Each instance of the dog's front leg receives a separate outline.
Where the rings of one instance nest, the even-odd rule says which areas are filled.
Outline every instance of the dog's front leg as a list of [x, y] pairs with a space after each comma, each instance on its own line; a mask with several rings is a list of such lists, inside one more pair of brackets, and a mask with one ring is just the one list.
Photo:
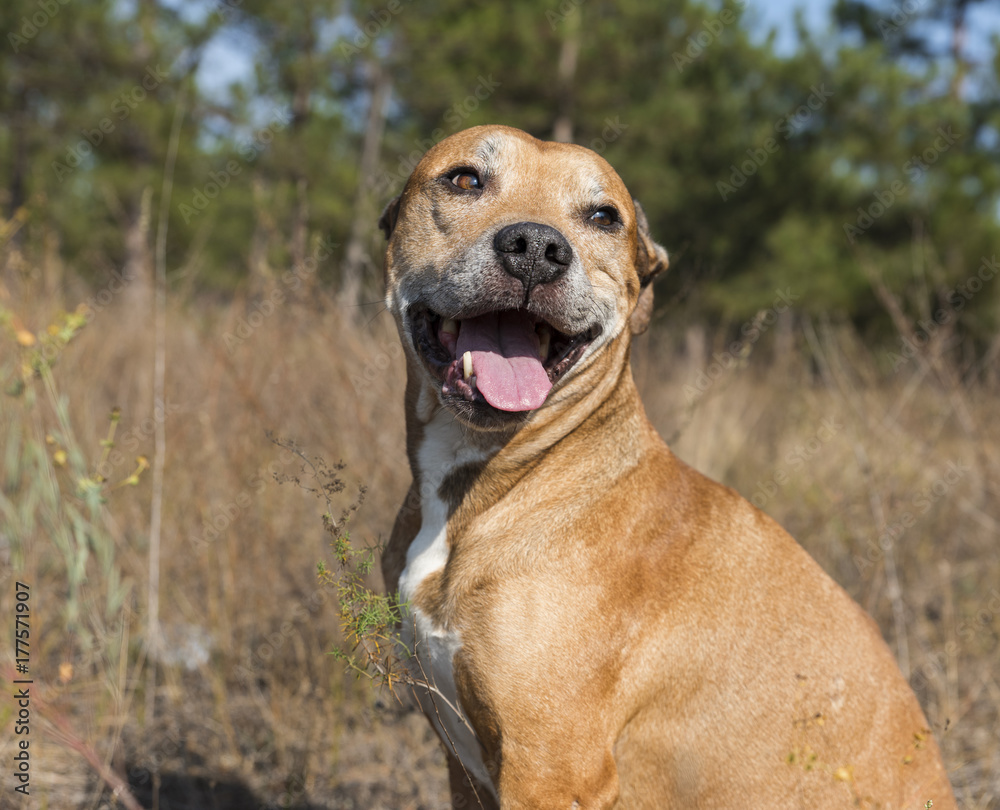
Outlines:
[[586, 762], [579, 758], [564, 760], [553, 767], [553, 763], [544, 764], [544, 755], [537, 756], [527, 755], [521, 762], [504, 755], [500, 776], [500, 810], [612, 810], [619, 796], [619, 783], [617, 769], [611, 752], [607, 751], [602, 757]]
[[451, 793], [452, 807], [456, 810], [500, 810], [489, 789], [479, 784], [470, 776], [465, 768], [453, 754], [448, 753], [449, 784]]

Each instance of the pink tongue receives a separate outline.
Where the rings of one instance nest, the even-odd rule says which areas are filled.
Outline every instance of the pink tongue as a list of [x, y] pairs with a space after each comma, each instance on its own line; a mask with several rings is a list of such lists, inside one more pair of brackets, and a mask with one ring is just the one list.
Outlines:
[[536, 409], [542, 405], [551, 387], [551, 383], [538, 355], [539, 341], [532, 321], [525, 313], [506, 311], [462, 320], [457, 343], [457, 355], [460, 359], [466, 351], [471, 351], [477, 387], [491, 406], [504, 411], [523, 411]]

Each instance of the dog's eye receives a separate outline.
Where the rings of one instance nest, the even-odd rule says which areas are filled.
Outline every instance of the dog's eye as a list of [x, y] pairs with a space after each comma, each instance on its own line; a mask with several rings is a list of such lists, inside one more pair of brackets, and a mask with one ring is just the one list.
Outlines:
[[474, 172], [467, 170], [459, 170], [451, 175], [450, 182], [455, 186], [463, 190], [477, 190], [481, 189], [481, 181], [478, 175]]
[[611, 207], [603, 207], [594, 212], [590, 217], [590, 221], [599, 226], [606, 227], [613, 225], [620, 221], [617, 211]]

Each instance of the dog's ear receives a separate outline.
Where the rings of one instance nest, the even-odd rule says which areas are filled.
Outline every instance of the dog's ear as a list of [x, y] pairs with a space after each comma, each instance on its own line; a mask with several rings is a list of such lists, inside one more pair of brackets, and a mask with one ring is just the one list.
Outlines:
[[397, 195], [385, 207], [378, 221], [378, 225], [388, 239], [391, 235], [397, 221], [400, 204], [401, 195]]
[[641, 205], [637, 200], [633, 200], [637, 223], [637, 241], [635, 265], [640, 281], [640, 295], [629, 321], [630, 330], [633, 335], [640, 335], [648, 328], [653, 308], [653, 279], [668, 268], [669, 262], [667, 251], [652, 239], [647, 218]]

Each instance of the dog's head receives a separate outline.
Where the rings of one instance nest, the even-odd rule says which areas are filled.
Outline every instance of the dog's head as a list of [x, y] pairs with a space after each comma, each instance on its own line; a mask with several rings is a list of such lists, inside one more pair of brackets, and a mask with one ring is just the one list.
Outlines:
[[400, 196], [388, 205], [379, 222], [388, 238], [385, 268], [388, 305], [397, 321], [410, 361], [436, 390], [439, 400], [470, 426], [487, 429], [516, 425], [547, 402], [552, 389], [566, 385], [615, 340], [645, 331], [651, 313], [653, 276], [667, 268], [667, 252], [651, 239], [644, 214], [612, 167], [593, 151], [575, 145], [540, 141], [519, 130], [500, 126], [482, 126], [459, 132], [431, 148], [418, 164]]

